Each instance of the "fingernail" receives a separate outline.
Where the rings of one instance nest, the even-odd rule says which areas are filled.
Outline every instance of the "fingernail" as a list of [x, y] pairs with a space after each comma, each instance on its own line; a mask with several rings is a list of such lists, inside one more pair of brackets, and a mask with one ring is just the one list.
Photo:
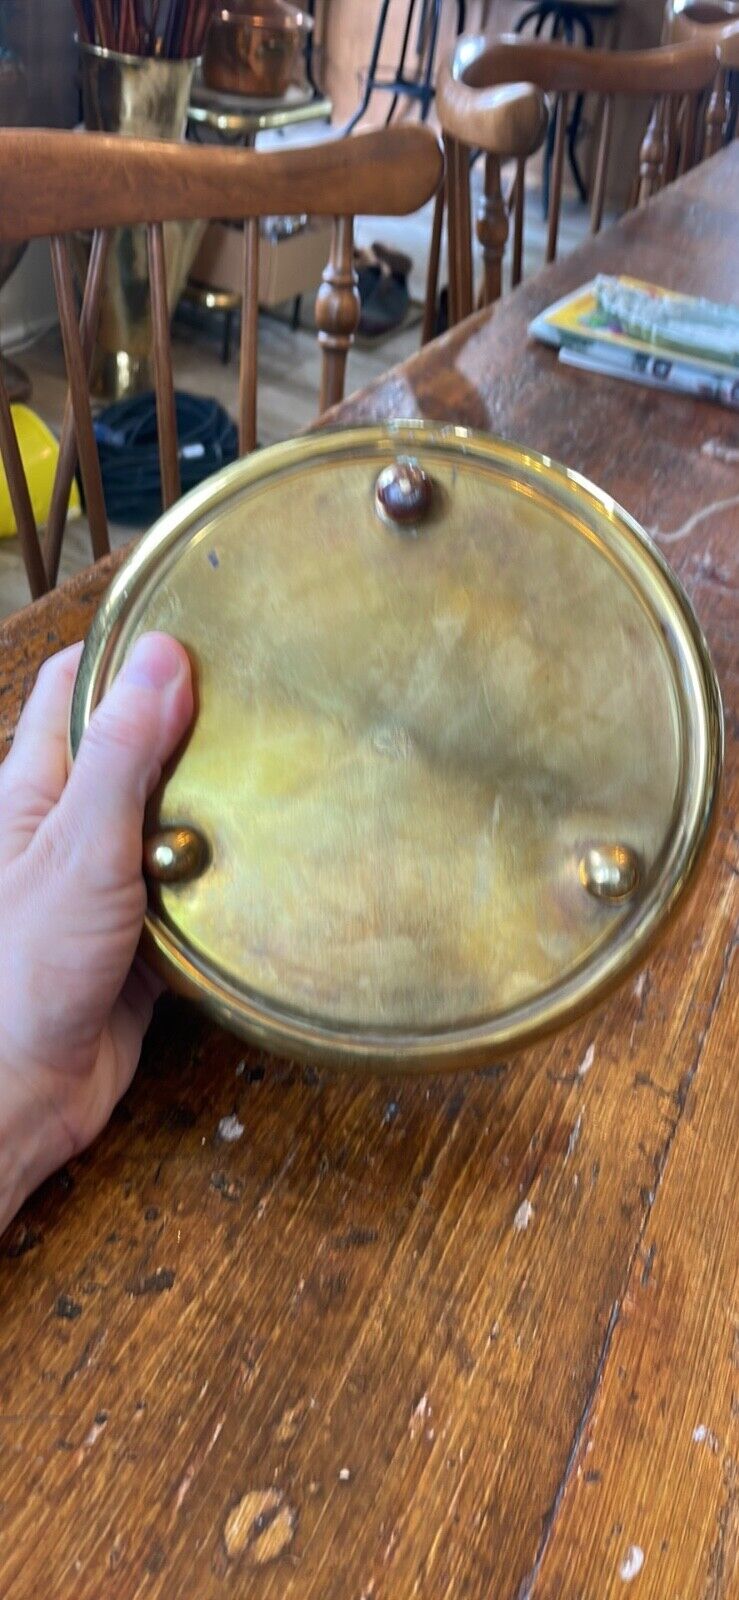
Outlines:
[[182, 673], [182, 659], [180, 650], [172, 639], [166, 634], [152, 633], [140, 637], [135, 643], [122, 668], [121, 677], [129, 685], [155, 690], [163, 690], [174, 682]]

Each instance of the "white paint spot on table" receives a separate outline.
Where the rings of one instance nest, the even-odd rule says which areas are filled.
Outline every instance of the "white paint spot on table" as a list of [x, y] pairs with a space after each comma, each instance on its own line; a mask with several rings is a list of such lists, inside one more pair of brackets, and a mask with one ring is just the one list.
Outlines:
[[595, 1046], [592, 1042], [588, 1047], [577, 1069], [577, 1078], [584, 1078], [592, 1068], [595, 1057]]
[[430, 1406], [428, 1394], [424, 1393], [411, 1413], [410, 1428], [411, 1434], [415, 1435], [419, 1429], [430, 1415]]
[[739, 448], [727, 445], [719, 439], [712, 438], [705, 441], [701, 447], [701, 454], [708, 458], [730, 463], [739, 463]]
[[694, 1428], [692, 1436], [693, 1442], [697, 1444], [705, 1444], [715, 1455], [720, 1447], [718, 1438], [712, 1430], [703, 1424], [699, 1424]]
[[194, 1477], [194, 1468], [190, 1468], [185, 1474], [182, 1479], [179, 1486], [175, 1502], [175, 1514], [178, 1513], [191, 1487]]
[[580, 1139], [582, 1129], [584, 1113], [581, 1111], [576, 1119], [569, 1136], [565, 1156], [565, 1162], [574, 1154]]
[[101, 1412], [95, 1419], [83, 1441], [83, 1448], [88, 1449], [92, 1448], [104, 1431], [107, 1424], [107, 1416]]
[[619, 1574], [623, 1582], [630, 1582], [637, 1577], [644, 1564], [644, 1552], [638, 1545], [630, 1545], [619, 1569]]
[[244, 1126], [238, 1119], [235, 1114], [231, 1114], [220, 1119], [218, 1126], [218, 1135], [221, 1140], [225, 1142], [234, 1142], [241, 1138], [244, 1132]]

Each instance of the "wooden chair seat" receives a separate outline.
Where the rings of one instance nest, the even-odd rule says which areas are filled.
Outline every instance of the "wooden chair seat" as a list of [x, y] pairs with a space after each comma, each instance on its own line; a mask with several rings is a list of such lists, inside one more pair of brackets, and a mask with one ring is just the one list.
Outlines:
[[[88, 380], [102, 293], [110, 229], [139, 224], [147, 228], [154, 364], [164, 507], [179, 498], [180, 486], [163, 230], [164, 222], [216, 218], [245, 224], [239, 396], [239, 437], [242, 454], [255, 446], [257, 398], [258, 230], [261, 216], [304, 215], [333, 218], [332, 247], [315, 306], [322, 360], [319, 412], [343, 398], [347, 357], [361, 313], [352, 256], [354, 215], [403, 215], [419, 209], [434, 195], [442, 179], [443, 163], [438, 139], [426, 128], [404, 126], [361, 133], [349, 138], [274, 152], [144, 141], [99, 134], [35, 130], [0, 130], [0, 242], [49, 237], [69, 388], [50, 512], [42, 543], [36, 526], [7, 396], [0, 374], [0, 447], [32, 596], [36, 597], [56, 583], [70, 488], [79, 461], [95, 559], [109, 550], [108, 528], [92, 417]], [[81, 312], [78, 316], [68, 237], [79, 230], [92, 232], [93, 241]]]

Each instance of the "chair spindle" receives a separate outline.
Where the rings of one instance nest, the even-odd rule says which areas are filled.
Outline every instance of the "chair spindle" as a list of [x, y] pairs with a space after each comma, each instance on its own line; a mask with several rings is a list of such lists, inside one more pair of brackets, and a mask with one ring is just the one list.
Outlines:
[[569, 108], [569, 95], [564, 91], [558, 98], [556, 114], [555, 136], [549, 202], [549, 211], [546, 259], [548, 263], [554, 262], [556, 255], [561, 206], [563, 167]]
[[483, 282], [481, 300], [483, 306], [491, 305], [500, 298], [502, 290], [502, 262], [509, 231], [508, 213], [503, 198], [501, 183], [501, 164], [498, 156], [488, 153], [486, 157], [484, 189], [478, 208], [476, 223], [476, 234], [482, 248], [483, 264]]
[[603, 215], [613, 119], [614, 99], [613, 95], [605, 95], [602, 102], [601, 115], [596, 164], [591, 205], [591, 233], [596, 234], [600, 231]]
[[244, 223], [244, 275], [241, 320], [240, 376], [239, 387], [239, 449], [241, 456], [250, 453], [256, 446], [258, 336], [259, 220], [252, 218]]
[[319, 406], [321, 414], [343, 398], [347, 357], [360, 319], [361, 307], [353, 258], [353, 218], [344, 216], [334, 220], [330, 257], [316, 299], [316, 318], [319, 342], [322, 350], [322, 368]]
[[514, 225], [511, 280], [511, 286], [515, 288], [520, 284], [522, 276], [525, 203], [525, 158], [518, 158], [512, 194]]
[[83, 352], [67, 238], [62, 235], [52, 235], [50, 242], [52, 265], [65, 361], [75, 427], [77, 450], [80, 465], [94, 558], [99, 559], [109, 552], [110, 546], [100, 464], [93, 426], [89, 387], [88, 363]]
[[173, 382], [163, 223], [155, 222], [147, 225], [147, 241], [151, 305], [156, 405], [163, 506], [165, 510], [175, 503], [181, 493], [174, 386]]
[[0, 368], [0, 452], [7, 479], [10, 498], [32, 598], [36, 599], [47, 592], [49, 585], [33, 510], [4, 378]]
[[[71, 489], [78, 458], [74, 413], [71, 394], [68, 388], [61, 429], [58, 460], [55, 473], [45, 537], [44, 554], [49, 581], [52, 587], [57, 581], [63, 537]], [[88, 383], [96, 333], [98, 324], [105, 270], [109, 247], [109, 234], [103, 230], [97, 230], [93, 239], [80, 320], [80, 336], [84, 364]]]
[[428, 261], [425, 299], [421, 341], [422, 346], [428, 343], [434, 336], [436, 329], [436, 318], [440, 256], [446, 200], [446, 180], [440, 187], [435, 198], [432, 229]]

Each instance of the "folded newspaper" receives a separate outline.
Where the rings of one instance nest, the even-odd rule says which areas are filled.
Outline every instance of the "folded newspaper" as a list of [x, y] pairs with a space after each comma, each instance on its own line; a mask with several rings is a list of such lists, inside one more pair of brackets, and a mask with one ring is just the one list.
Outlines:
[[739, 308], [677, 293], [629, 278], [602, 275], [543, 311], [530, 325], [529, 334], [560, 349], [560, 358], [568, 364], [654, 386], [705, 397], [739, 409]]

